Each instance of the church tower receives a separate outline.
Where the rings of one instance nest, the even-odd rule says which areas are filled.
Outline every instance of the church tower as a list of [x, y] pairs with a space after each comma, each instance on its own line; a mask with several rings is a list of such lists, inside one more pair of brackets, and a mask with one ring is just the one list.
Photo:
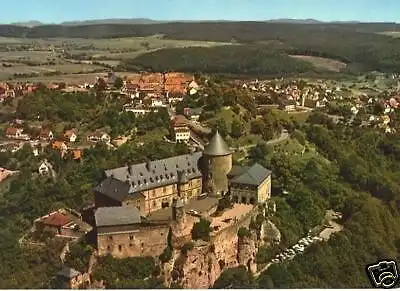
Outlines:
[[231, 171], [232, 167], [232, 152], [217, 130], [215, 134], [203, 151], [203, 165], [202, 163], [204, 192], [219, 196], [225, 194], [228, 190], [228, 179], [227, 174]]

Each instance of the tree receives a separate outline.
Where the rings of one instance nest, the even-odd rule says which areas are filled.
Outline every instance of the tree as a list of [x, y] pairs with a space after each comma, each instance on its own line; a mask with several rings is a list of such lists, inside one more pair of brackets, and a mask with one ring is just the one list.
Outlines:
[[95, 90], [98, 92], [102, 92], [106, 90], [107, 89], [107, 85], [104, 79], [103, 78], [99, 78], [96, 83], [95, 86]]
[[124, 83], [123, 79], [120, 77], [116, 77], [115, 81], [114, 82], [114, 87], [117, 89], [121, 89]]
[[212, 230], [211, 226], [210, 228], [211, 222], [205, 219], [201, 218], [199, 222], [195, 223], [191, 232], [192, 236], [193, 239], [198, 240], [196, 239], [201, 239], [205, 241], [208, 241], [210, 238], [210, 234]]
[[245, 128], [243, 124], [243, 123], [236, 119], [234, 119], [231, 125], [231, 133], [230, 135], [234, 138], [238, 138], [242, 136], [244, 134]]
[[251, 132], [252, 134], [261, 135], [265, 126], [264, 121], [261, 119], [257, 119], [251, 122]]
[[252, 276], [247, 270], [245, 266], [239, 266], [239, 267], [227, 269], [228, 270], [223, 271], [219, 278], [215, 282], [213, 288], [216, 289], [241, 289], [254, 288], [254, 284]]
[[229, 133], [227, 125], [224, 119], [220, 118], [215, 123], [215, 129], [214, 131], [218, 130], [218, 131], [222, 137], [226, 137], [228, 134]]

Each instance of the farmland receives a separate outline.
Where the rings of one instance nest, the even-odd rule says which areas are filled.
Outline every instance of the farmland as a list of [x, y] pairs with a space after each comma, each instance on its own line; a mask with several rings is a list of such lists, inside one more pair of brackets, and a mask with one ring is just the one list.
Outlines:
[[210, 47], [218, 45], [226, 45], [229, 43], [223, 43], [204, 41], [191, 41], [164, 39], [159, 35], [145, 37], [133, 37], [109, 39], [97, 39], [57, 38], [35, 39], [14, 38], [0, 37], [0, 80], [10, 80], [45, 79], [50, 76], [54, 77], [75, 74], [82, 74], [99, 73], [107, 71], [111, 67], [116, 67], [121, 60], [134, 58], [144, 53], [150, 52], [165, 48], [206, 47]]
[[293, 58], [309, 62], [317, 68], [320, 68], [335, 72], [338, 72], [346, 67], [346, 64], [342, 62], [335, 60], [327, 58], [318, 57], [301, 55], [289, 55]]

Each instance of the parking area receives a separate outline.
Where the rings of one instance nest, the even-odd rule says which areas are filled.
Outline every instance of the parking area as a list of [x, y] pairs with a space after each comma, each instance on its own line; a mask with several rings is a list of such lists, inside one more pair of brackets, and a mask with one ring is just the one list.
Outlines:
[[292, 260], [297, 254], [301, 254], [308, 247], [312, 244], [321, 241], [328, 241], [331, 235], [342, 230], [344, 227], [335, 221], [342, 218], [342, 214], [331, 210], [327, 210], [325, 217], [327, 221], [323, 228], [318, 235], [313, 235], [313, 230], [310, 230], [307, 236], [299, 240], [296, 244], [277, 255], [270, 261], [273, 263], [277, 263], [288, 260]]

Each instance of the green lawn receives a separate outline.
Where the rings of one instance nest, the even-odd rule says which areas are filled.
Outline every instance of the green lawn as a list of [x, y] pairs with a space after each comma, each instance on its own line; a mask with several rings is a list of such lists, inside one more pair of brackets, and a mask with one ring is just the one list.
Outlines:
[[147, 132], [142, 136], [137, 135], [137, 136], [132, 139], [135, 143], [143, 142], [144, 144], [155, 141], [162, 141], [164, 136], [165, 136], [168, 134], [168, 130], [164, 129], [157, 129]]

